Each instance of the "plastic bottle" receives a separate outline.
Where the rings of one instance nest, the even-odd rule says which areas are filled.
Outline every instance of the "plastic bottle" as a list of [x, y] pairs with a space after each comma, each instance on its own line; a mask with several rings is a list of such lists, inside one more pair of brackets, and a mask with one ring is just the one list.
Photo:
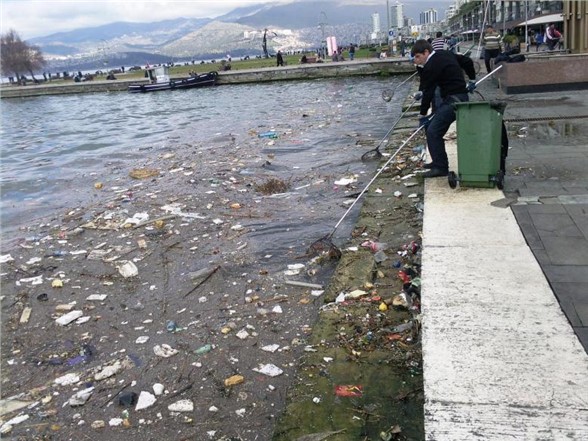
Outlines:
[[267, 131], [269, 132], [265, 132], [259, 133], [258, 137], [260, 138], [264, 138], [277, 139], [278, 137], [278, 136], [277, 132], [273, 131]]
[[376, 242], [371, 240], [367, 240], [362, 243], [361, 246], [369, 249], [373, 252], [381, 251], [386, 250], [388, 246], [387, 243]]
[[196, 354], [201, 355], [209, 352], [212, 350], [212, 346], [211, 344], [207, 344], [199, 348], [195, 351]]
[[392, 331], [396, 333], [400, 333], [406, 331], [413, 328], [413, 323], [411, 320], [410, 322], [404, 323], [397, 326], [392, 329]]

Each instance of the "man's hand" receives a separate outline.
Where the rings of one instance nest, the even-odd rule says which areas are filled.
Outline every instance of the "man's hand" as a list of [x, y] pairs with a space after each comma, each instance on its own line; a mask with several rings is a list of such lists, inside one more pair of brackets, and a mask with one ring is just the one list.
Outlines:
[[467, 90], [469, 93], [473, 93], [476, 88], [476, 82], [472, 80], [473, 81], [469, 81], [468, 85], [466, 86]]
[[428, 116], [420, 116], [419, 119], [419, 128], [423, 126], [426, 130], [430, 123], [430, 117]]
[[422, 91], [420, 91], [416, 92], [413, 96], [413, 99], [416, 101], [421, 100], [423, 95]]

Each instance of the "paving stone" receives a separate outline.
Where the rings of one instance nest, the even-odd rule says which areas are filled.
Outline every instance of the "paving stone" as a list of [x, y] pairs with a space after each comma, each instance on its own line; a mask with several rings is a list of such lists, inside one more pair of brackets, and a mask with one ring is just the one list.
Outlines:
[[580, 240], [576, 237], [550, 237], [542, 236], [541, 239], [546, 250], [553, 265], [563, 265], [588, 266], [588, 240]]
[[518, 195], [521, 189], [526, 189], [526, 184], [525, 184], [527, 177], [520, 175], [512, 176], [514, 175], [507, 175], [505, 178], [505, 193], [512, 193]]
[[[540, 265], [542, 267], [545, 265], [551, 265], [551, 262], [547, 253], [543, 248], [533, 248], [531, 247], [533, 253], [537, 261]], [[541, 243], [541, 247], [543, 246]]]
[[588, 239], [588, 204], [579, 204], [577, 205], [566, 205], [565, 208], [578, 228], [584, 235]]
[[519, 225], [527, 243], [532, 250], [543, 249], [544, 247], [541, 241], [541, 238], [535, 227], [532, 219], [528, 211], [528, 205], [514, 205], [511, 207]]
[[[588, 180], [584, 179], [580, 179], [578, 180], [564, 181], [560, 181], [561, 185], [565, 188], [588, 188]], [[588, 191], [584, 193], [588, 195]]]
[[522, 196], [518, 198], [518, 202], [527, 202], [525, 203], [534, 202], [538, 202], [539, 200], [539, 196], [535, 196], [537, 195], [533, 196]]
[[531, 214], [563, 214], [567, 213], [564, 207], [560, 205], [547, 205], [535, 205], [527, 211]]
[[497, 207], [502, 208], [506, 208], [513, 204], [515, 201], [515, 199], [506, 197], [508, 198], [503, 198], [492, 202], [491, 205]]
[[582, 302], [579, 301], [574, 303], [574, 306], [577, 314], [583, 326], [588, 326], [588, 304], [586, 301]]
[[567, 212], [564, 214], [536, 214], [530, 213], [530, 216], [537, 231], [542, 239], [547, 236], [566, 237], [584, 237], [583, 233], [579, 230], [574, 221]]
[[[572, 203], [587, 203], [587, 196], [586, 198], [587, 191], [586, 187], [582, 186], [572, 187], [565, 185], [561, 185], [564, 190], [565, 194], [570, 195], [573, 202]], [[576, 199], [580, 202], [574, 202]]]
[[565, 296], [575, 301], [588, 301], [588, 282], [557, 282], [552, 284], [552, 286], [562, 290]]
[[560, 199], [559, 201], [558, 197], [543, 197], [539, 199], [542, 204], [550, 205], [557, 204], [561, 204]]
[[560, 299], [557, 295], [559, 301], [561, 309], [569, 321], [572, 327], [580, 327], [584, 325], [576, 310], [576, 306], [571, 300], [564, 298]]
[[588, 327], [574, 327], [574, 330], [585, 350], [588, 352]]
[[542, 264], [541, 266], [550, 283], [565, 282], [588, 283], [588, 267], [585, 266], [567, 265]]
[[562, 195], [558, 197], [562, 204], [588, 204], [588, 195], [584, 194], [580, 194], [578, 195]]
[[588, 326], [588, 283], [570, 283], [561, 282], [557, 283], [552, 283], [551, 285], [562, 308], [572, 326]]
[[545, 189], [540, 191], [536, 188], [532, 188], [526, 187], [528, 188], [523, 188], [519, 189], [520, 196], [528, 196], [551, 197], [555, 197], [567, 192], [561, 188], [557, 189]]

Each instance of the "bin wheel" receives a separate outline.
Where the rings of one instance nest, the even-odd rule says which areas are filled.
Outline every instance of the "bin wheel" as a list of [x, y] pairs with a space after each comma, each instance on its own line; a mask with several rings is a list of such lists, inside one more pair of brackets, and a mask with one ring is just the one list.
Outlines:
[[499, 171], [496, 176], [496, 185], [499, 190], [503, 190], [504, 188], [504, 173], [503, 171]]
[[448, 175], [448, 183], [450, 187], [450, 188], [455, 189], [457, 185], [457, 177], [455, 172], [451, 171]]

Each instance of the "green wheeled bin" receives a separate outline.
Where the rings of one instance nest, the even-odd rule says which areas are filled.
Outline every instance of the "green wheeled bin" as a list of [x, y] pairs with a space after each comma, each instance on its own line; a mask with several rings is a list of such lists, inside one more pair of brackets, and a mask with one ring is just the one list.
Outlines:
[[455, 103], [457, 127], [457, 147], [458, 173], [451, 171], [448, 176], [449, 186], [454, 189], [459, 181], [459, 186], [490, 188], [497, 187], [502, 190], [504, 182], [504, 160], [506, 156], [505, 151], [503, 131], [503, 115], [506, 104], [502, 102], [475, 101]]

